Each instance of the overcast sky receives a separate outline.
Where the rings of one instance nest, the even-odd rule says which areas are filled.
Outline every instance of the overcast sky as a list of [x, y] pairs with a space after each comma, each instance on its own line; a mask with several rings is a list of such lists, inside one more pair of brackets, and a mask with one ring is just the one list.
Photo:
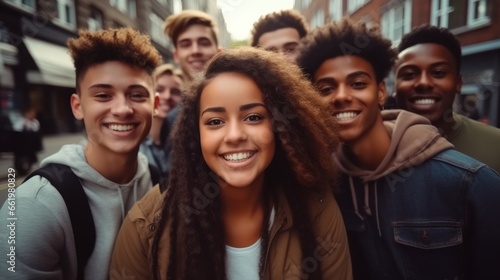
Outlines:
[[286, 9], [292, 9], [294, 4], [295, 0], [217, 0], [218, 5], [222, 10], [228, 30], [231, 35], [233, 40], [244, 40], [249, 38], [251, 29], [255, 21], [262, 15], [275, 11]]

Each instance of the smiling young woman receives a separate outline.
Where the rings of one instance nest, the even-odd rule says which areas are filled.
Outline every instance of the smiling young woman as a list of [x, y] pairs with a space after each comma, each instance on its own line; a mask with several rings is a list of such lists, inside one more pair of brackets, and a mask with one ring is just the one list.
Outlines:
[[242, 48], [225, 51], [215, 56], [204, 73], [192, 86], [186, 95], [176, 128], [169, 185], [163, 193], [157, 188], [134, 207], [122, 229], [115, 247], [110, 276], [117, 272], [143, 279], [260, 279], [299, 278], [307, 274], [310, 279], [351, 279], [352, 275], [347, 240], [340, 212], [332, 194], [338, 173], [332, 162], [331, 154], [339, 145], [335, 120], [322, 104], [316, 89], [303, 77], [298, 67], [289, 63], [281, 56], [258, 49]]

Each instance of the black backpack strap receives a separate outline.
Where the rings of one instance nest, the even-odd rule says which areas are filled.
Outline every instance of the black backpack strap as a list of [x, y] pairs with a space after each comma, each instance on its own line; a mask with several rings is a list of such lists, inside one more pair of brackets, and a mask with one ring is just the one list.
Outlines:
[[152, 184], [153, 186], [160, 182], [160, 177], [161, 177], [159, 169], [155, 166], [150, 163], [148, 163], [149, 170], [151, 178]]
[[72, 172], [71, 168], [65, 165], [55, 164], [49, 164], [31, 173], [23, 182], [34, 176], [38, 175], [45, 178], [58, 190], [65, 202], [70, 218], [74, 235], [75, 244], [77, 259], [77, 279], [83, 279], [84, 270], [88, 260], [92, 254], [95, 244], [95, 227], [91, 211], [89, 205], [87, 197], [80, 182], [78, 177]]

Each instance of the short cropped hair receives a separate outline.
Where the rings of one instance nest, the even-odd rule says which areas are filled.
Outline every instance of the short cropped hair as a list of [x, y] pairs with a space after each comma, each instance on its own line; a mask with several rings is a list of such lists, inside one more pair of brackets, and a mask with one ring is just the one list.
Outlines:
[[398, 52], [400, 53], [406, 49], [418, 44], [431, 43], [438, 44], [449, 50], [452, 55], [456, 61], [457, 65], [457, 72], [460, 72], [461, 58], [461, 45], [456, 36], [449, 31], [449, 29], [430, 25], [429, 24], [425, 24], [415, 28], [411, 31], [403, 36], [400, 43], [398, 47]]
[[218, 30], [217, 26], [213, 17], [206, 13], [201, 11], [195, 10], [183, 10], [182, 12], [174, 14], [166, 18], [164, 29], [165, 33], [169, 36], [175, 46], [177, 46], [177, 40], [181, 33], [191, 26], [197, 24], [209, 27], [216, 45], [218, 45]]
[[279, 29], [286, 28], [293, 28], [297, 30], [301, 39], [306, 36], [309, 31], [309, 26], [302, 14], [295, 10], [283, 10], [281, 11], [273, 12], [266, 15], [262, 16], [254, 23], [253, 28], [251, 32], [252, 37], [251, 40], [251, 46], [254, 47], [258, 46], [258, 42], [261, 36], [265, 33], [271, 32]]
[[396, 51], [392, 49], [392, 42], [382, 36], [377, 27], [369, 28], [362, 22], [355, 23], [348, 18], [344, 18], [338, 22], [331, 22], [313, 31], [303, 39], [303, 42], [298, 59], [298, 63], [307, 77], [312, 80], [315, 73], [322, 63], [329, 59], [341, 56], [353, 55], [363, 58], [371, 64], [375, 72], [376, 79], [378, 84], [386, 78], [395, 62], [397, 56]]
[[155, 81], [161, 76], [167, 74], [165, 75], [169, 75], [174, 76], [178, 78], [183, 82], [184, 78], [181, 70], [177, 68], [173, 65], [169, 63], [166, 64], [163, 64], [159, 66], [154, 70], [153, 75]]
[[80, 80], [87, 70], [92, 66], [110, 61], [118, 61], [136, 68], [142, 69], [151, 75], [153, 71], [162, 61], [162, 57], [152, 44], [149, 37], [129, 27], [124, 28], [113, 28], [95, 31], [83, 30], [79, 30], [79, 38], [71, 38], [67, 40], [67, 45], [71, 56], [73, 60], [76, 74], [76, 87], [78, 93], [79, 89]]

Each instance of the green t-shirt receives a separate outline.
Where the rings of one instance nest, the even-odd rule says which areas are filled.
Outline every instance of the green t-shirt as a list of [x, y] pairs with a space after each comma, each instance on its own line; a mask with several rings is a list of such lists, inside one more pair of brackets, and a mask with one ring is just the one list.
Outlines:
[[453, 117], [456, 123], [451, 132], [446, 137], [455, 147], [459, 151], [486, 164], [499, 173], [500, 173], [500, 129], [471, 119], [459, 114], [453, 114]]

